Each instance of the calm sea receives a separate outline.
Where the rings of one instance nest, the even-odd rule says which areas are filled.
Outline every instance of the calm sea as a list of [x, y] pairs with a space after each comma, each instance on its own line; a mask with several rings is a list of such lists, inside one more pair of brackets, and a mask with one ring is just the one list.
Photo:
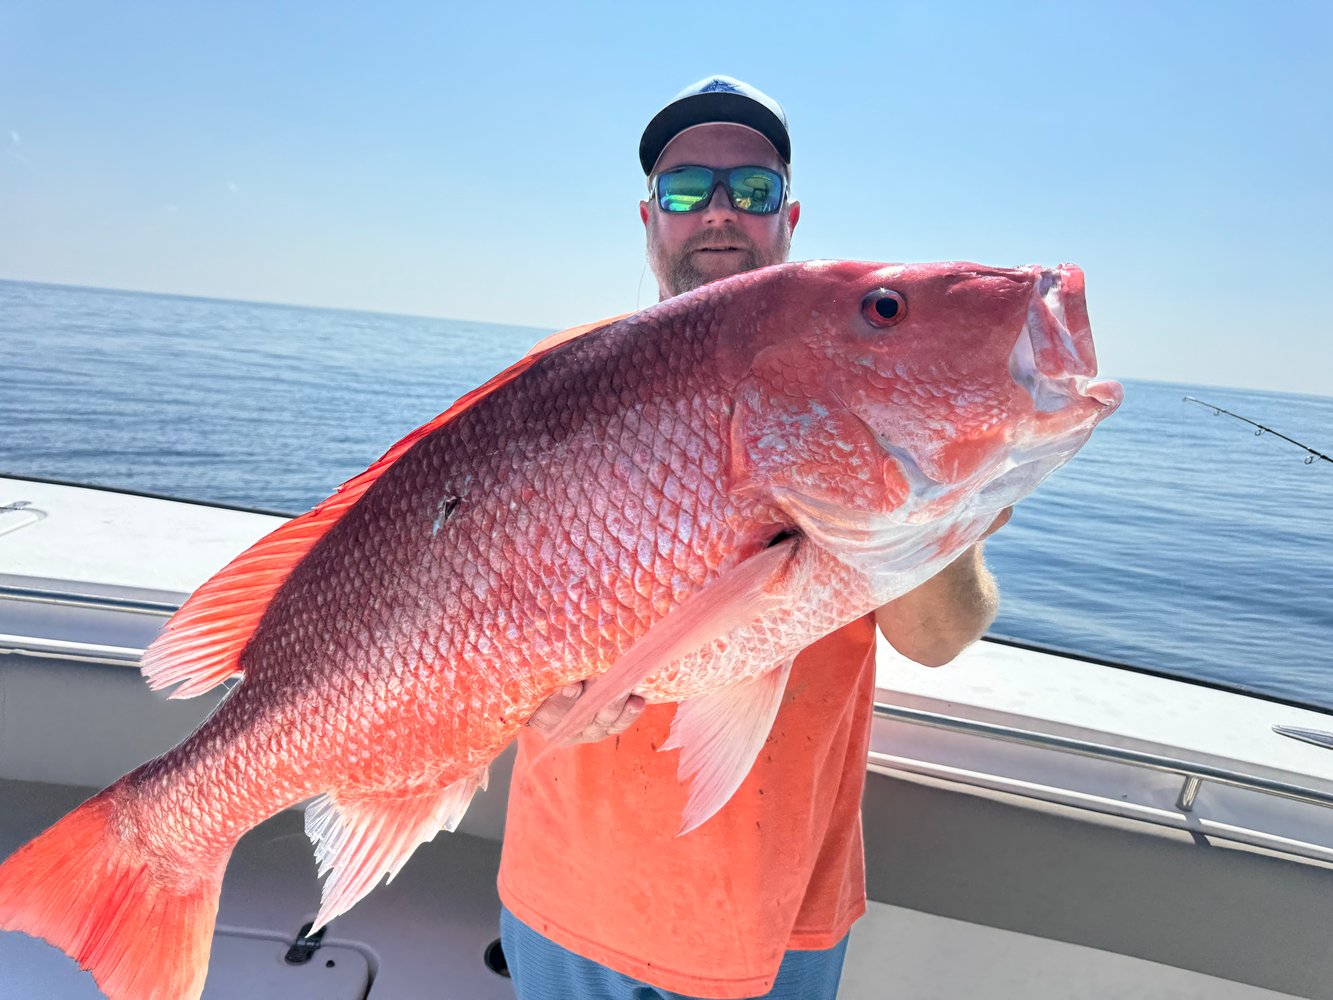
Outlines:
[[[459, 395], [513, 361], [546, 331], [467, 322], [0, 282], [0, 472], [99, 484], [292, 512], [305, 510]], [[1333, 398], [1126, 380], [1125, 406], [1099, 429], [1083, 452], [1024, 502], [987, 549], [1003, 593], [1003, 609], [992, 633], [1156, 670], [1210, 680], [1333, 709], [1333, 463], [1304, 464], [1302, 450], [1181, 399], [1197, 395], [1333, 455]]]

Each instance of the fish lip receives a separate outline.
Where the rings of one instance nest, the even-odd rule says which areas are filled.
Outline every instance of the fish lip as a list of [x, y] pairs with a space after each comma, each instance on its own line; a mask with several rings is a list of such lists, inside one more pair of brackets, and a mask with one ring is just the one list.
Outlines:
[[1098, 401], [1111, 412], [1117, 409], [1123, 401], [1124, 391], [1123, 386], [1118, 382], [1111, 379], [1095, 379], [1087, 382], [1083, 389], [1085, 395]]
[[1031, 340], [1036, 366], [1046, 375], [1056, 379], [1073, 376], [1091, 377], [1096, 374], [1097, 365], [1086, 308], [1084, 275], [1081, 269], [1071, 264], [1063, 264], [1055, 268], [1033, 266], [1034, 285], [1025, 324], [1025, 331]]
[[1071, 263], [1054, 268], [1031, 267], [1034, 283], [1026, 315], [1009, 357], [1009, 369], [1012, 378], [1028, 395], [1038, 413], [1052, 413], [1072, 407], [1083, 408], [1090, 402], [1098, 404], [1103, 416], [1118, 407], [1123, 397], [1121, 386], [1110, 380], [1095, 380], [1097, 365], [1086, 308], [1083, 271]]
[[1001, 472], [1001, 479], [1016, 469], [1041, 467], [1055, 456], [1078, 449], [1099, 423], [1121, 405], [1124, 390], [1116, 381], [1096, 378], [1096, 361], [1083, 293], [1083, 272], [1069, 264], [1055, 269], [1033, 268], [1035, 281], [1026, 316], [1010, 351], [1008, 366], [1012, 381], [1031, 399], [1032, 413], [1020, 421], [1027, 427], [1017, 431], [1016, 448], [1004, 461], [1011, 469]]

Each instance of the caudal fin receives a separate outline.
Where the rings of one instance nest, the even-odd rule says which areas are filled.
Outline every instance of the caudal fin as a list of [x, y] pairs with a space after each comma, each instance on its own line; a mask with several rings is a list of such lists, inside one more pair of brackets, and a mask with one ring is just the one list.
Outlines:
[[0, 930], [18, 931], [41, 938], [63, 950], [87, 970], [110, 1000], [196, 1000], [203, 989], [221, 885], [221, 868], [212, 876], [202, 872], [182, 890], [179, 878], [165, 878], [151, 870], [149, 864], [130, 847], [113, 825], [116, 785], [89, 800], [0, 864]]

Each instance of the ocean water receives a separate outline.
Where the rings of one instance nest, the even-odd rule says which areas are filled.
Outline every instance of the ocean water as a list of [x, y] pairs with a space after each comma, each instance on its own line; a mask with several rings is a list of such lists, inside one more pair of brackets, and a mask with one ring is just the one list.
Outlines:
[[[460, 395], [512, 362], [547, 331], [468, 322], [0, 282], [0, 473], [83, 482], [290, 512], [306, 510]], [[1125, 403], [1071, 463], [1042, 485], [986, 547], [1004, 599], [991, 633], [1175, 675], [1197, 678], [1333, 710], [1333, 462], [1304, 463], [1301, 449], [1182, 398], [1190, 394], [1264, 424], [1333, 455], [1333, 398], [1125, 380]]]

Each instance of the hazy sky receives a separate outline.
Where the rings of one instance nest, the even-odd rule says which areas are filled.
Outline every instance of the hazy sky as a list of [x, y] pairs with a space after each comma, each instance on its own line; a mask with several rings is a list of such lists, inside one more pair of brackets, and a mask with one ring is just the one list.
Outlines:
[[793, 130], [795, 194], [804, 205], [792, 256], [888, 260], [967, 259], [996, 264], [1076, 262], [1084, 267], [1103, 372], [1118, 375], [1333, 394], [1328, 305], [1333, 255], [1333, 11], [1331, 3], [838, 3], [647, 4], [263, 3], [0, 3], [0, 277], [441, 316], [557, 328], [653, 302], [656, 286], [644, 271], [637, 139], [649, 116], [687, 84], [718, 71], [749, 80], [785, 104]]

